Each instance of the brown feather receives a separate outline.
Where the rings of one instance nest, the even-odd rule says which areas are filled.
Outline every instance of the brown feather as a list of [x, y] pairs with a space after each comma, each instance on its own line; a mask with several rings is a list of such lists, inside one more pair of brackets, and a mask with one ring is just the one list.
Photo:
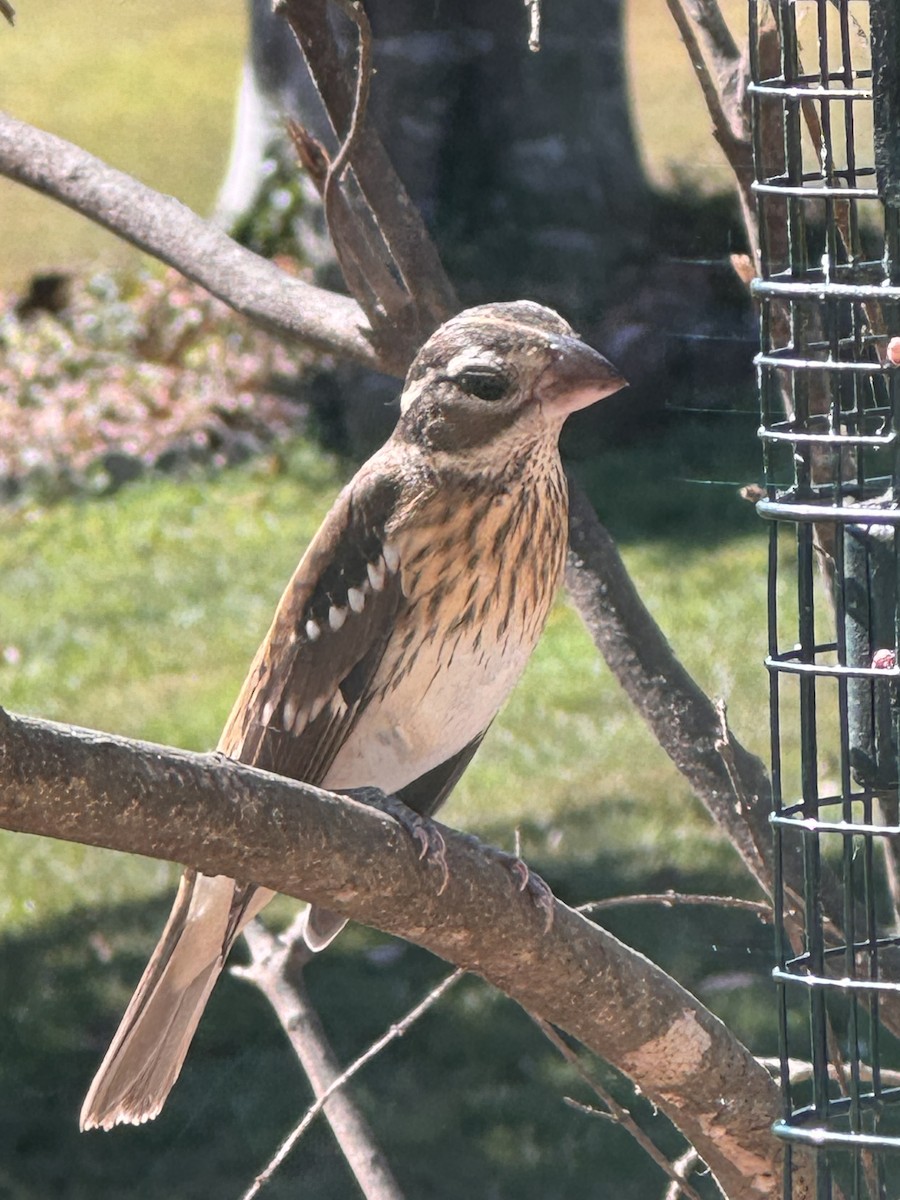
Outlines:
[[[395, 435], [340, 494], [289, 583], [219, 741], [219, 750], [241, 761], [328, 788], [375, 786], [397, 793], [421, 813], [433, 813], [448, 795], [522, 668], [543, 626], [562, 572], [566, 537], [566, 491], [556, 443], [566, 413], [618, 388], [623, 381], [604, 359], [582, 344], [558, 315], [527, 301], [472, 309], [442, 327], [422, 349], [408, 376]], [[168, 924], [84, 1103], [82, 1128], [148, 1120], [158, 1113], [181, 1068], [193, 1032], [234, 938], [273, 895], [262, 888], [187, 872]], [[345, 923], [339, 915], [313, 908], [309, 944], [325, 945]]]

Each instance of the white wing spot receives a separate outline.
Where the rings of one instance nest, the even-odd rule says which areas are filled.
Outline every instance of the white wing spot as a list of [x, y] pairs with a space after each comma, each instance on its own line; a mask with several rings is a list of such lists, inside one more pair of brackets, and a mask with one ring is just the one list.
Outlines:
[[306, 725], [309, 717], [309, 710], [301, 708], [297, 712], [292, 723], [292, 729], [295, 734], [300, 734]]
[[356, 588], [350, 587], [347, 593], [348, 602], [351, 609], [354, 613], [362, 613], [365, 602], [365, 596], [363, 591]]
[[276, 706], [276, 700], [270, 700], [264, 705], [261, 716], [261, 722], [264, 727], [266, 727], [270, 725]]
[[392, 573], [396, 573], [400, 564], [400, 556], [398, 550], [392, 544], [386, 543], [383, 547], [383, 560], [388, 570]]
[[384, 559], [380, 556], [375, 564], [367, 563], [367, 573], [372, 589], [377, 592], [382, 590], [385, 582], [386, 568]]
[[333, 605], [329, 607], [328, 619], [329, 625], [332, 631], [339, 631], [347, 619], [347, 611], [346, 607], [339, 608]]
[[309, 641], [312, 642], [316, 641], [319, 637], [321, 633], [320, 627], [316, 621], [312, 619], [306, 620], [305, 629], [306, 635]]
[[296, 702], [293, 699], [289, 698], [284, 701], [282, 717], [282, 727], [287, 732], [291, 730], [298, 710]]

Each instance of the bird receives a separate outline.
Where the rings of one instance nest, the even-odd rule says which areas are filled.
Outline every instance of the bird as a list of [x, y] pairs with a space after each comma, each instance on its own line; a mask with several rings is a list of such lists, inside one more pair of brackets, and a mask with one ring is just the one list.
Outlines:
[[[225, 726], [217, 749], [241, 762], [338, 792], [375, 787], [427, 819], [443, 804], [472, 758], [538, 641], [562, 578], [567, 544], [568, 492], [557, 443], [566, 416], [620, 390], [627, 382], [610, 362], [579, 338], [562, 316], [530, 300], [483, 304], [463, 311], [438, 328], [418, 352], [405, 379], [395, 431], [340, 493], [287, 585]], [[87, 1094], [79, 1119], [82, 1130], [143, 1123], [157, 1116], [180, 1072], [193, 1034], [234, 940], [274, 895], [264, 888], [188, 869], [184, 873], [167, 924]], [[313, 952], [328, 946], [347, 919], [318, 905], [307, 909], [303, 937]]]

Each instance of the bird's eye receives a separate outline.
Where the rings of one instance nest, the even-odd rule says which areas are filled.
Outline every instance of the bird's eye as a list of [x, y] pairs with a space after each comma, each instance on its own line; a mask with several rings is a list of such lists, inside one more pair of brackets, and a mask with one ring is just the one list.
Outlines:
[[508, 395], [511, 388], [511, 379], [504, 374], [494, 371], [472, 369], [464, 371], [457, 376], [456, 381], [461, 390], [469, 395], [485, 401], [497, 401]]

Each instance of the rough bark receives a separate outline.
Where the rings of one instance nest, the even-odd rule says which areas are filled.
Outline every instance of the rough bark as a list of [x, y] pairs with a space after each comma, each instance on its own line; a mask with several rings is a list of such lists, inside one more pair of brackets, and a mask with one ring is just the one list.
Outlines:
[[[568, 1032], [633, 1079], [649, 1099], [669, 1115], [707, 1163], [730, 1200], [771, 1197], [779, 1177], [781, 1149], [769, 1129], [780, 1108], [778, 1086], [731, 1032], [662, 970], [556, 900], [549, 932], [543, 914], [517, 886], [508, 869], [473, 838], [443, 828], [451, 882], [439, 895], [436, 873], [418, 860], [417, 849], [392, 820], [365, 805], [234, 763], [217, 754], [199, 755], [2, 713], [0, 717], [0, 825], [6, 828], [184, 862], [209, 873], [247, 879], [289, 895], [319, 903], [414, 942], [493, 983], [534, 1014]], [[794, 1194], [806, 1196], [807, 1179], [800, 1173]]]
[[376, 369], [385, 369], [366, 337], [367, 321], [356, 301], [295, 279], [241, 246], [172, 197], [157, 192], [65, 140], [0, 112], [0, 173], [61, 202], [183, 273], [233, 308], [273, 332], [299, 339], [316, 348], [344, 355]]
[[[632, 127], [623, 57], [622, 0], [572, 0], [545, 13], [540, 55], [529, 53], [525, 7], [502, 0], [461, 0], [445, 5], [424, 5], [418, 0], [367, 0], [366, 7], [376, 34], [371, 120], [416, 209], [423, 214], [466, 304], [503, 295], [534, 295], [566, 308], [583, 320], [609, 291], [618, 267], [627, 257], [647, 252], [653, 229], [645, 218], [649, 198]], [[329, 130], [306, 67], [293, 50], [288, 30], [269, 0], [249, 0], [250, 36], [239, 101], [233, 157], [221, 197], [220, 214], [231, 219], [258, 203], [262, 164], [273, 155], [272, 140], [287, 115], [328, 141]], [[340, 66], [352, 65], [354, 36], [347, 22], [318, 2], [295, 6], [309, 34], [324, 21], [337, 34]], [[316, 227], [316, 216], [307, 209], [297, 225]]]

